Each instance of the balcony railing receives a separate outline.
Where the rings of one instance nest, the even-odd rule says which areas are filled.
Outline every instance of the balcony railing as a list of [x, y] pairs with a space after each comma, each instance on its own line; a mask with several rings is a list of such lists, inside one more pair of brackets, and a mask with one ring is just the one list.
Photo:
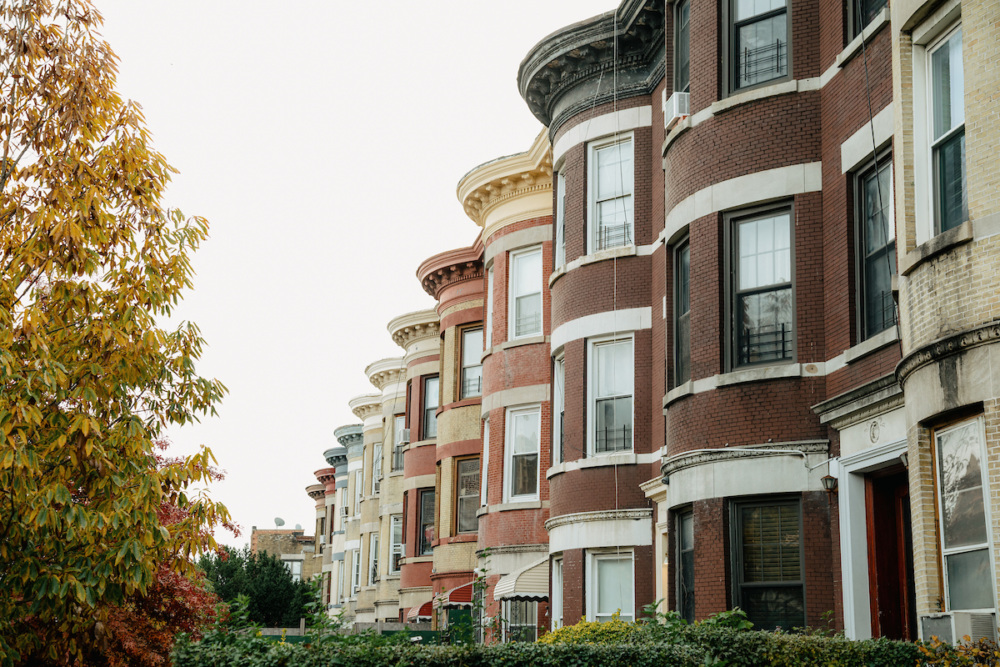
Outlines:
[[607, 427], [597, 430], [595, 441], [595, 451], [599, 453], [626, 450], [632, 448], [632, 432], [631, 425], [623, 425], [615, 428]]

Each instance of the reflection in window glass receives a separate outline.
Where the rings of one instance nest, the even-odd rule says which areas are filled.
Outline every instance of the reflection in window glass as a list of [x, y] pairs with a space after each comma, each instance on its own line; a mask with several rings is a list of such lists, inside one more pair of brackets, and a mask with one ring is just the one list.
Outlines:
[[784, 0], [736, 0], [733, 47], [733, 59], [735, 88], [749, 86], [785, 76], [788, 72], [788, 40], [786, 4]]
[[805, 625], [804, 597], [800, 535], [799, 505], [795, 503], [775, 504], [744, 504], [738, 506], [736, 514], [740, 565], [737, 569], [739, 603], [756, 627], [767, 630], [779, 628], [787, 630]]
[[595, 375], [594, 384], [595, 393], [594, 406], [595, 414], [594, 419], [595, 431], [594, 444], [596, 452], [606, 452], [632, 449], [632, 426], [633, 362], [632, 339], [594, 344], [593, 350], [594, 358], [593, 367]]

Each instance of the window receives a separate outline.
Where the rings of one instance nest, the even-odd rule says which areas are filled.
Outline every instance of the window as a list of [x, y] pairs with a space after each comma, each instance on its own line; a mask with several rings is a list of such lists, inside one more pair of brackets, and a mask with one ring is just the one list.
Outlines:
[[847, 4], [849, 8], [848, 14], [851, 16], [852, 34], [857, 36], [887, 5], [889, 0], [849, 0]]
[[989, 549], [990, 543], [984, 499], [984, 423], [981, 417], [935, 432], [936, 461], [938, 470], [937, 479], [942, 555], [945, 585], [945, 610], [993, 609], [994, 601]]
[[767, 630], [779, 628], [786, 630], [805, 626], [804, 585], [802, 557], [800, 509], [798, 501], [763, 503], [742, 503], [734, 506], [734, 559], [735, 604], [744, 609], [756, 628]]
[[677, 559], [676, 574], [677, 608], [679, 615], [689, 623], [693, 623], [695, 619], [694, 545], [693, 511], [687, 511], [677, 515]]
[[555, 254], [554, 263], [556, 268], [564, 267], [565, 263], [565, 229], [565, 175], [561, 172], [556, 173], [556, 198], [555, 243]]
[[394, 418], [394, 433], [393, 454], [391, 468], [393, 472], [403, 470], [403, 455], [405, 444], [404, 440], [405, 422], [405, 416], [397, 414]]
[[424, 379], [423, 410], [423, 421], [422, 426], [423, 432], [422, 439], [428, 439], [435, 438], [437, 434], [437, 429], [436, 412], [439, 405], [439, 378], [436, 376]]
[[632, 449], [633, 403], [633, 342], [631, 338], [623, 340], [613, 340], [592, 343], [589, 356], [590, 366], [590, 425], [592, 436], [592, 451], [598, 454]]
[[487, 417], [483, 424], [483, 435], [482, 446], [483, 458], [481, 478], [481, 506], [485, 507], [488, 503], [488, 481], [490, 438], [490, 421]]
[[345, 564], [342, 560], [338, 565], [338, 578], [336, 594], [333, 602], [338, 605], [341, 604], [344, 597], [345, 573], [346, 571]]
[[590, 144], [588, 157], [590, 170], [588, 181], [590, 207], [588, 218], [591, 222], [589, 230], [590, 236], [588, 246], [592, 252], [633, 244], [633, 196], [634, 174], [632, 137], [628, 136], [601, 143]]
[[958, 226], [968, 218], [965, 164], [964, 101], [964, 77], [961, 26], [953, 30], [929, 50], [929, 64], [931, 100], [931, 144], [934, 202], [938, 232], [943, 232]]
[[456, 533], [476, 532], [478, 528], [478, 522], [477, 511], [479, 507], [480, 493], [480, 475], [478, 458], [458, 459], [456, 463], [457, 486], [456, 491]]
[[552, 560], [552, 575], [551, 579], [552, 595], [551, 613], [552, 617], [552, 630], [562, 627], [563, 611], [563, 562], [562, 558], [557, 558]]
[[730, 62], [731, 89], [736, 90], [784, 77], [788, 74], [788, 43], [787, 0], [731, 0], [732, 21], [730, 42], [731, 46]]
[[290, 573], [291, 577], [294, 582], [297, 582], [301, 580], [303, 562], [300, 560], [287, 560], [285, 564]]
[[380, 490], [380, 482], [383, 476], [382, 464], [383, 452], [383, 443], [375, 443], [373, 450], [373, 456], [372, 467], [373, 471], [372, 476], [372, 494], [377, 494]]
[[553, 458], [553, 464], [561, 463], [564, 459], [564, 426], [565, 404], [565, 358], [561, 356], [554, 361], [553, 380], [553, 434], [552, 438], [553, 446], [552, 450]]
[[401, 565], [401, 560], [404, 556], [405, 550], [403, 540], [403, 536], [402, 515], [391, 515], [390, 520], [391, 548], [389, 573], [394, 574], [399, 573]]
[[690, 380], [690, 247], [688, 239], [684, 241], [675, 248], [674, 257], [674, 364], [675, 387]]
[[360, 580], [361, 564], [360, 557], [361, 553], [359, 548], [351, 550], [352, 566], [352, 589], [351, 596], [356, 595], [360, 588]]
[[540, 248], [532, 249], [511, 254], [510, 301], [511, 338], [538, 335], [542, 334], [542, 254]]
[[354, 502], [354, 509], [353, 514], [359, 516], [360, 512], [363, 484], [363, 470], [357, 470], [355, 473]]
[[690, 86], [690, 0], [683, 0], [675, 5], [675, 27], [674, 58], [675, 73], [674, 78], [674, 91], [689, 92]]
[[857, 203], [857, 229], [859, 264], [859, 288], [860, 338], [864, 340], [894, 325], [895, 321], [895, 310], [891, 286], [892, 277], [896, 272], [895, 235], [893, 213], [892, 164], [890, 156], [884, 156], [878, 160], [878, 172], [874, 166], [859, 174], [856, 181]]
[[533, 407], [508, 410], [507, 415], [505, 453], [506, 458], [505, 475], [506, 499], [510, 501], [517, 500], [538, 500], [538, 479], [540, 432], [540, 407]]
[[789, 361], [794, 357], [791, 228], [791, 210], [768, 211], [732, 220], [734, 297], [733, 302], [733, 366]]
[[533, 642], [537, 640], [537, 602], [532, 600], [509, 600], [505, 601], [506, 612], [505, 617], [507, 621], [507, 641], [516, 641]]
[[462, 330], [461, 365], [461, 399], [482, 395], [482, 368], [481, 361], [483, 353], [483, 327]]
[[614, 615], [618, 612], [620, 620], [630, 622], [634, 620], [634, 593], [633, 589], [634, 577], [632, 551], [616, 553], [588, 553], [590, 578], [587, 596], [589, 610], [587, 618], [599, 622], [611, 621]]
[[429, 555], [433, 553], [433, 542], [435, 538], [435, 491], [432, 489], [421, 491], [419, 497], [419, 546], [418, 555]]
[[487, 294], [485, 320], [485, 347], [490, 348], [493, 344], [493, 318], [494, 296], [494, 277], [493, 268], [491, 265], [487, 272]]
[[371, 533], [369, 541], [369, 566], [368, 585], [373, 585], [379, 581], [379, 535], [376, 533]]

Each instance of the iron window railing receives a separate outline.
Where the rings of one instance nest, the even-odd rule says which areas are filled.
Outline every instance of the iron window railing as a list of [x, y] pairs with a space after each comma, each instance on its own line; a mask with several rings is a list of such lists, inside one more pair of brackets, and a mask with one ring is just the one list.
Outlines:
[[602, 224], [598, 230], [597, 251], [618, 247], [626, 246], [632, 244], [631, 231], [631, 226], [628, 222], [616, 224]]
[[461, 393], [462, 398], [468, 398], [482, 395], [482, 366], [475, 366], [462, 369], [463, 375]]
[[763, 325], [753, 329], [741, 328], [738, 347], [738, 363], [742, 365], [762, 362], [786, 360], [793, 358], [793, 338], [792, 325], [785, 323], [774, 325]]
[[619, 427], [606, 427], [597, 431], [595, 441], [595, 449], [597, 453], [618, 451], [631, 449], [632, 437], [632, 430], [631, 425], [624, 425]]
[[403, 469], [404, 451], [404, 443], [395, 443], [393, 447], [393, 452], [391, 466], [391, 471], [399, 471]]
[[516, 319], [515, 328], [515, 335], [520, 336], [535, 332], [536, 333], [541, 331], [541, 313], [538, 312], [521, 316]]

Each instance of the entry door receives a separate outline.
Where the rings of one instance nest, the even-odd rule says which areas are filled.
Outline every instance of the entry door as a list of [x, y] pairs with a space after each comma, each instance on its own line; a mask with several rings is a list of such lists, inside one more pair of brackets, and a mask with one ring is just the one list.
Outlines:
[[916, 640], [916, 619], [913, 574], [910, 510], [907, 472], [901, 465], [866, 476], [866, 501], [868, 556], [872, 626], [872, 636], [908, 640]]

